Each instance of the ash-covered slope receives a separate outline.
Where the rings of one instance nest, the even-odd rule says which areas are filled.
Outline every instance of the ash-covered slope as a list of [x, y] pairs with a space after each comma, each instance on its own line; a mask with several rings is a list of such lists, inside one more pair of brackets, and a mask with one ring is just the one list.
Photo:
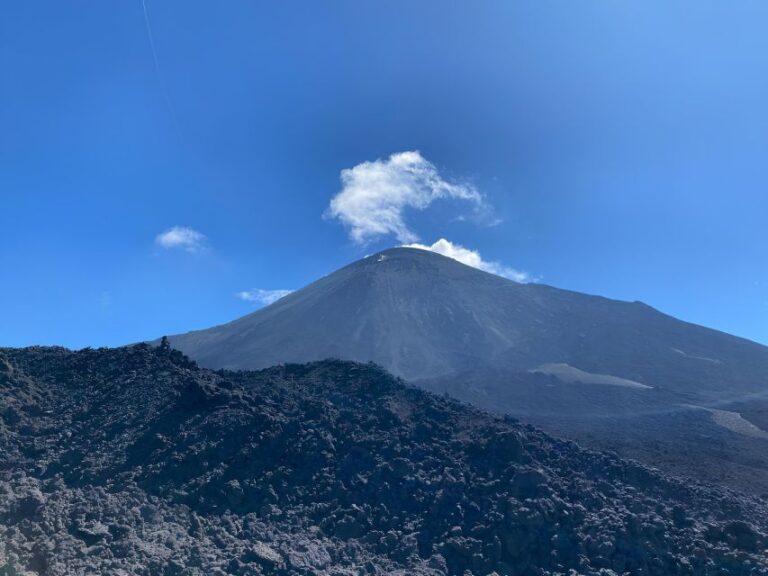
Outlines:
[[629, 303], [568, 291], [539, 284], [522, 284], [469, 267], [429, 251], [398, 247], [360, 260], [258, 311], [227, 324], [208, 329], [170, 337], [171, 344], [207, 367], [238, 369], [262, 368], [286, 362], [303, 362], [332, 358], [375, 363], [408, 380], [428, 379], [488, 368], [549, 375], [562, 382], [593, 380], [604, 385], [630, 383], [628, 388], [686, 395], [687, 399], [702, 402], [729, 401], [768, 389], [768, 348], [753, 342], [677, 320], [639, 302]]
[[602, 574], [767, 574], [765, 504], [721, 489], [680, 482], [637, 464], [561, 442], [531, 428], [404, 385], [377, 367], [336, 361], [278, 367], [258, 372], [212, 372], [198, 368], [176, 351], [142, 345], [119, 349], [72, 352], [58, 348], [0, 349], [0, 573], [24, 569], [47, 575], [110, 574], [294, 574]]
[[304, 362], [332, 358], [374, 362], [428, 390], [451, 395], [484, 408], [513, 415], [596, 448], [614, 450], [676, 474], [702, 478], [758, 494], [768, 493], [768, 347], [676, 319], [641, 303], [617, 301], [536, 284], [520, 284], [458, 263], [451, 259], [423, 250], [398, 247], [360, 260], [263, 309], [225, 325], [169, 338], [173, 345], [206, 366], [217, 368], [260, 368], [285, 362]]

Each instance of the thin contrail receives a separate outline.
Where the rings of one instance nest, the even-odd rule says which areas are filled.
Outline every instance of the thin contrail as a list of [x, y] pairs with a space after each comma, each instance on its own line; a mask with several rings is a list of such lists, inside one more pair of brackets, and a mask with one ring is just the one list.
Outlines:
[[159, 84], [173, 123], [180, 137], [181, 135], [178, 119], [163, 77], [156, 47], [148, 10], [146, 0], [141, 0], [142, 4], [145, 25], [150, 47], [152, 53], [155, 71]]

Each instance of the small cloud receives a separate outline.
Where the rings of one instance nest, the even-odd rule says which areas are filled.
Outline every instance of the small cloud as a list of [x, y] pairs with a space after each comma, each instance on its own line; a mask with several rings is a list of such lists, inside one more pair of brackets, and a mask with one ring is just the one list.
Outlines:
[[460, 199], [471, 203], [476, 216], [486, 220], [488, 209], [481, 194], [471, 185], [464, 183], [450, 182], [442, 177], [436, 167], [417, 151], [407, 151], [393, 154], [387, 159], [364, 162], [341, 172], [342, 190], [332, 198], [326, 216], [339, 219], [348, 228], [351, 239], [359, 245], [383, 236], [393, 235], [401, 242], [415, 242], [419, 238], [408, 226], [404, 219], [404, 210], [409, 209], [424, 210], [436, 200], [445, 198]]
[[534, 282], [536, 280], [527, 273], [496, 262], [485, 261], [478, 252], [453, 243], [445, 239], [440, 239], [430, 246], [422, 244], [414, 243], [405, 245], [405, 247], [414, 248], [431, 251], [456, 260], [466, 265], [500, 276], [522, 283]]
[[254, 289], [252, 290], [237, 292], [236, 296], [242, 300], [259, 304], [266, 306], [271, 304], [293, 292], [293, 290], [278, 289], [274, 290]]
[[156, 236], [155, 241], [158, 245], [166, 249], [182, 249], [188, 252], [194, 253], [203, 249], [207, 239], [205, 235], [189, 227], [175, 226], [167, 230]]

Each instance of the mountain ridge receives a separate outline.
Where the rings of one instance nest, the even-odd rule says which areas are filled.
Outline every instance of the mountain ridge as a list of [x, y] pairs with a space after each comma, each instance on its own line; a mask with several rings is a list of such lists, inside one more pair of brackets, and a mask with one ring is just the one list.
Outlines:
[[[327, 357], [376, 362], [401, 377], [412, 380], [452, 373], [473, 367], [472, 363], [518, 370], [536, 369], [541, 364], [565, 362], [587, 372], [597, 372], [595, 364], [609, 364], [614, 350], [599, 362], [583, 358], [585, 344], [576, 339], [597, 326], [613, 332], [599, 344], [607, 346], [616, 335], [636, 348], [651, 336], [673, 336], [665, 348], [652, 351], [667, 356], [664, 363], [680, 365], [691, 371], [694, 360], [729, 351], [758, 354], [768, 367], [768, 348], [752, 341], [677, 319], [639, 301], [629, 302], [565, 290], [542, 284], [522, 284], [465, 265], [444, 256], [416, 248], [393, 248], [356, 261], [261, 309], [227, 323], [206, 329], [169, 337], [172, 344], [209, 368], [261, 368], [283, 362], [320, 360]], [[747, 386], [743, 392], [761, 391], [759, 386]], [[630, 374], [607, 373], [634, 380]], [[575, 357], [583, 366], [566, 361]], [[768, 378], [763, 376], [760, 383], [768, 385]], [[468, 346], [455, 345], [457, 338]], [[408, 355], [411, 348], [421, 352]]]

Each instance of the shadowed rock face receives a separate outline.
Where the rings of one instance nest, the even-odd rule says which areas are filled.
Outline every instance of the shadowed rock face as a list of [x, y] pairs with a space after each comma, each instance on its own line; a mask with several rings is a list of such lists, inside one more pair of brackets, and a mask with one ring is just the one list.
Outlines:
[[768, 411], [768, 349], [753, 342], [677, 320], [643, 304], [616, 301], [535, 284], [520, 284], [467, 266], [428, 251], [398, 247], [358, 261], [266, 307], [226, 325], [170, 337], [171, 344], [209, 368], [262, 368], [284, 362], [304, 362], [332, 358], [376, 363], [426, 389], [451, 395], [491, 410], [508, 413], [598, 448], [608, 448], [681, 474], [700, 477], [768, 495], [768, 441], [756, 434], [749, 438], [717, 424], [708, 414], [692, 406], [740, 413], [749, 422], [768, 431], [768, 422], [755, 421]]
[[213, 372], [198, 368], [175, 350], [140, 345], [121, 349], [72, 352], [60, 348], [0, 349], [0, 573], [24, 569], [51, 576], [78, 574], [238, 574], [422, 574], [588, 574], [767, 574], [765, 504], [725, 489], [679, 481], [632, 462], [556, 440], [535, 429], [405, 385], [375, 366], [333, 361], [277, 367], [258, 372]]

